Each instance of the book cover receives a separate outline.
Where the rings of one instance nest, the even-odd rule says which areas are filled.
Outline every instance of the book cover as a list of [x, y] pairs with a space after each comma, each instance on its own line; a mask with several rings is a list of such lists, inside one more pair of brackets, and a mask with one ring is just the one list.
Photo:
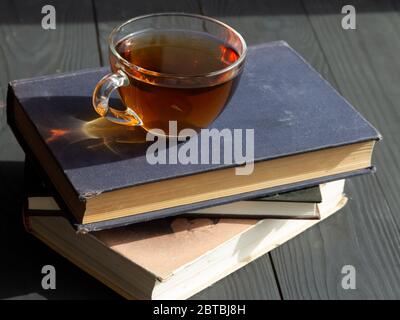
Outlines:
[[[317, 207], [317, 203], [321, 203], [322, 198], [320, 186], [316, 186], [307, 188], [273, 195], [264, 197], [235, 202], [227, 206], [234, 206], [232, 211], [231, 207], [221, 211], [221, 206], [207, 208], [212, 212], [192, 212], [182, 213], [186, 217], [197, 217], [208, 218], [212, 217], [227, 218], [235, 217], [244, 219], [251, 218], [261, 219], [265, 218], [286, 219], [319, 219], [320, 217]], [[33, 213], [44, 214], [60, 214], [65, 211], [67, 207], [62, 203], [62, 199], [58, 196], [50, 182], [46, 177], [43, 171], [38, 165], [34, 165], [28, 156], [25, 161], [24, 172], [25, 179], [24, 183], [26, 192], [25, 196], [27, 199], [27, 209]], [[72, 218], [71, 214], [68, 215]]]
[[[76, 204], [82, 211], [90, 200], [116, 190], [153, 183], [179, 177], [185, 177], [235, 166], [221, 163], [212, 164], [164, 165], [151, 165], [146, 159], [146, 150], [150, 143], [144, 141], [145, 133], [142, 129], [109, 126], [92, 110], [91, 97], [95, 84], [109, 70], [105, 68], [10, 82], [8, 94], [8, 121], [25, 151], [31, 152], [40, 160], [43, 154], [48, 154], [52, 161], [44, 167], [67, 205]], [[274, 42], [249, 49], [246, 66], [238, 89], [221, 115], [210, 127], [220, 130], [224, 128], [254, 129], [254, 162], [259, 162], [367, 141], [380, 139], [379, 133], [307, 63], [291, 48], [285, 42]], [[290, 183], [286, 185], [217, 197], [154, 210], [131, 217], [121, 217], [125, 223], [139, 222], [200, 208], [264, 195], [268, 193], [302, 188], [331, 178], [324, 177]], [[26, 118], [29, 124], [29, 130], [18, 125], [15, 120], [16, 103], [22, 108], [18, 116]], [[32, 134], [40, 138], [40, 145], [29, 140]], [[110, 219], [93, 223], [112, 224], [115, 219]], [[355, 174], [368, 172], [367, 168], [355, 170]], [[339, 179], [347, 174], [339, 173]], [[219, 153], [225, 153], [222, 147]]]

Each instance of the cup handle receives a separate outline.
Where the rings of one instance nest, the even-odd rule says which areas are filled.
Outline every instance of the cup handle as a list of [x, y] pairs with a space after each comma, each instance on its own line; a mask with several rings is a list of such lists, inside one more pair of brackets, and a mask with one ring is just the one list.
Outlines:
[[100, 116], [104, 117], [108, 120], [115, 123], [130, 126], [141, 126], [143, 122], [137, 114], [133, 110], [128, 107], [124, 110], [118, 110], [113, 108], [109, 106], [109, 99], [112, 92], [116, 89], [120, 87], [127, 86], [130, 84], [129, 79], [123, 71], [120, 70], [114, 73], [109, 74], [104, 77], [99, 81], [94, 90], [92, 98], [93, 107]]

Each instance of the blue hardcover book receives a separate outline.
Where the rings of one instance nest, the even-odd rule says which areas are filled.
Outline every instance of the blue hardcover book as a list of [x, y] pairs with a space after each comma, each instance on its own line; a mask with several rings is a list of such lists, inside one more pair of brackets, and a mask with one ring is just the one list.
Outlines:
[[[230, 102], [218, 118], [208, 129], [237, 129], [243, 133], [243, 153], [250, 142], [254, 142], [254, 165], [220, 161], [189, 163], [153, 163], [145, 157], [153, 141], [146, 141], [146, 134], [141, 128], [129, 128], [111, 124], [102, 119], [92, 110], [91, 95], [96, 84], [109, 70], [105, 68], [13, 81], [9, 86], [7, 107], [8, 121], [22, 147], [38, 161], [76, 221], [79, 229], [93, 230], [150, 220], [216, 205], [302, 188], [371, 171], [371, 160], [374, 143], [381, 138], [376, 129], [369, 123], [285, 42], [274, 42], [249, 49], [245, 69], [238, 87]], [[189, 141], [175, 144], [166, 143], [165, 148], [158, 151], [167, 155], [178, 154], [180, 150], [187, 150]], [[198, 160], [207, 152], [208, 156], [214, 154], [216, 145], [210, 143], [206, 149], [199, 149]], [[221, 142], [218, 156], [222, 160], [228, 150]], [[245, 140], [245, 134], [253, 130], [254, 140]], [[250, 174], [238, 174], [239, 170], [246, 171], [247, 165], [251, 169]]]

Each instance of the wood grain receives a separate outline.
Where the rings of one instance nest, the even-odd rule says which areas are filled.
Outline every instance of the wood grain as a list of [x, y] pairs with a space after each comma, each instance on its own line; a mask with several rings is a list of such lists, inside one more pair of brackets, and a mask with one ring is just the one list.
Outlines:
[[206, 0], [200, 0], [202, 11], [205, 15], [213, 16], [229, 24], [242, 34], [248, 45], [254, 45], [270, 41], [285, 40], [302, 55], [306, 57], [319, 71], [327, 80], [331, 80], [327, 64], [324, 59], [323, 54], [312, 29], [301, 2], [289, 0], [271, 1], [256, 0], [251, 2], [242, 0], [237, 1], [227, 0], [220, 1]]
[[[397, 116], [389, 97], [394, 85], [389, 82], [398, 74], [397, 63], [389, 65], [393, 54], [389, 40], [395, 37], [394, 31], [398, 26], [396, 14], [388, 9], [389, 2], [376, 2], [368, 1], [352, 2], [361, 13], [357, 15], [357, 31], [346, 31], [341, 28], [341, 7], [348, 3], [323, 1], [305, 1], [305, 6], [309, 14], [309, 18], [324, 54], [333, 85], [370, 120], [378, 127], [386, 138], [375, 150], [375, 163], [379, 166], [376, 176], [358, 178], [347, 182], [347, 191], [352, 200], [342, 212], [277, 249], [272, 255], [284, 299], [398, 299], [400, 295], [400, 280], [398, 276], [400, 262], [399, 241], [399, 218], [396, 207], [398, 200], [394, 203], [390, 202], [389, 194], [397, 194], [398, 173], [393, 163], [398, 161], [396, 141], [390, 137], [392, 131], [397, 132], [395, 123]], [[341, 286], [342, 277], [341, 270], [343, 266], [350, 264], [356, 268], [357, 280], [357, 290], [344, 290]], [[385, 180], [390, 174], [392, 182]]]
[[[365, 177], [348, 183], [347, 191], [353, 199], [343, 211], [284, 245], [271, 253], [284, 299], [315, 298], [331, 298], [392, 297], [398, 296], [398, 280], [394, 278], [397, 261], [392, 259], [398, 255], [393, 242], [398, 232], [394, 216], [387, 203], [378, 181], [373, 177]], [[281, 7], [282, 3], [272, 2], [257, 2], [247, 7], [231, 2], [220, 2], [215, 6], [212, 2], [202, 1], [205, 14], [217, 14], [244, 34], [245, 38], [250, 44], [265, 41], [283, 39], [287, 41], [307, 59], [323, 76], [335, 86], [339, 87], [326, 52], [317, 37], [317, 29], [323, 29], [322, 25], [315, 26], [312, 19], [333, 19], [340, 29], [340, 17], [340, 8], [324, 7], [318, 12], [324, 16], [311, 16], [307, 19], [303, 6], [299, 3], [293, 2], [290, 9]], [[344, 291], [340, 286], [341, 266], [354, 263], [363, 282], [356, 291]], [[335, 42], [333, 37], [341, 31], [336, 29], [327, 31], [326, 43], [330, 45], [329, 50], [340, 50], [340, 43]], [[372, 240], [375, 245], [372, 252], [365, 246], [359, 246], [359, 238]], [[379, 220], [387, 234], [383, 237], [376, 227], [378, 223], [374, 220]], [[373, 17], [377, 8], [369, 7], [362, 10]], [[377, 284], [378, 281], [391, 283], [390, 286], [380, 288]], [[380, 257], [381, 261], [374, 258], [377, 252], [385, 252]], [[379, 8], [378, 12], [387, 12], [389, 8]], [[353, 65], [361, 65], [354, 58]], [[373, 261], [372, 266], [368, 267], [368, 260]], [[337, 58], [338, 52], [331, 53]], [[207, 4], [213, 9], [207, 10]], [[363, 48], [356, 48], [361, 53]], [[377, 148], [377, 153], [382, 152]], [[362, 81], [363, 77], [357, 80]]]
[[[11, 80], [90, 67], [99, 66], [99, 55], [96, 40], [95, 26], [92, 13], [92, 4], [90, 0], [72, 1], [50, 1], [56, 7], [56, 30], [42, 30], [41, 25], [41, 8], [49, 1], [24, 1], [0, 1], [0, 165], [0, 211], [3, 219], [0, 225], [0, 248], [3, 255], [0, 267], [0, 298], [8, 298], [29, 299], [33, 297], [44, 297], [48, 299], [85, 298], [116, 298], [116, 294], [54, 252], [25, 232], [22, 226], [21, 214], [23, 183], [23, 165], [24, 155], [6, 124], [5, 109], [5, 100], [7, 82]], [[41, 286], [42, 275], [41, 268], [47, 264], [55, 265], [57, 273], [57, 290], [43, 290]]]
[[[400, 109], [398, 105], [400, 98], [400, 91], [398, 87], [400, 64], [398, 57], [400, 50], [400, 18], [398, 6], [394, 7], [395, 1], [353, 1], [353, 5], [360, 12], [357, 16], [357, 30], [343, 30], [340, 23], [341, 19], [340, 9], [346, 2], [341, 0], [335, 4], [329, 1], [305, 1], [306, 6], [310, 13], [310, 19], [320, 42], [340, 91], [370, 121], [381, 131], [385, 139], [377, 146], [375, 160], [379, 168], [378, 181], [382, 188], [391, 208], [396, 212], [400, 212], [400, 202], [398, 198], [398, 191], [400, 187], [400, 174], [397, 169], [400, 157], [400, 151], [398, 147], [400, 143]], [[338, 13], [322, 16], [317, 14], [327, 6]], [[386, 12], [378, 15], [374, 12]]]
[[[380, 192], [376, 190], [375, 178], [363, 177], [347, 181], [347, 192], [351, 199], [346, 208], [315, 227], [273, 251], [272, 255], [283, 297], [288, 299], [394, 299], [399, 297], [400, 284], [398, 279], [399, 251], [399, 230], [396, 226], [395, 219]], [[353, 265], [356, 270], [356, 290], [344, 290], [341, 286], [341, 281], [344, 276], [341, 272], [344, 265]]]
[[[250, 45], [273, 40], [285, 40], [298, 51], [381, 131], [385, 138], [376, 149], [375, 161], [379, 167], [376, 177], [364, 177], [348, 181], [347, 191], [352, 199], [344, 210], [270, 253], [274, 266], [267, 254], [193, 297], [206, 298], [280, 299], [278, 287], [273, 276], [275, 267], [283, 299], [313, 298], [340, 299], [367, 298], [400, 298], [399, 268], [400, 264], [399, 202], [398, 195], [400, 179], [397, 167], [400, 159], [399, 140], [399, 124], [400, 110], [397, 106], [400, 94], [398, 87], [400, 41], [399, 36], [400, 21], [399, 4], [394, 1], [302, 1], [210, 1], [151, 1], [145, 2], [121, 1], [98, 1], [92, 2], [88, 0], [76, 1], [52, 1], [57, 10], [57, 30], [45, 31], [40, 28], [41, 8], [47, 1], [0, 1], [0, 126], [0, 204], [6, 223], [1, 225], [0, 238], [9, 263], [0, 269], [0, 297], [11, 297], [36, 292], [48, 298], [67, 297], [116, 297], [111, 292], [22, 231], [18, 215], [22, 188], [22, 153], [5, 123], [4, 101], [6, 85], [9, 80], [43, 74], [96, 66], [101, 62], [107, 64], [106, 38], [112, 28], [128, 18], [141, 14], [160, 11], [175, 11], [198, 12], [220, 18], [240, 31]], [[44, 263], [55, 263], [61, 281], [55, 294], [40, 290], [40, 267]], [[354, 4], [357, 10], [357, 31], [341, 29], [341, 7], [345, 4]], [[341, 289], [341, 267], [346, 264], [353, 264], [357, 272], [357, 289], [353, 291]], [[100, 36], [97, 44], [96, 30]], [[101, 57], [96, 49], [101, 47]], [[98, 31], [94, 23], [98, 19]], [[13, 183], [13, 187], [4, 187]]]
[[[51, 1], [56, 9], [56, 30], [44, 30], [41, 26], [41, 20], [43, 16], [41, 9], [48, 1], [42, 1], [0, 1], [0, 67], [1, 71], [0, 76], [0, 151], [0, 161], [23, 160], [23, 154], [6, 124], [5, 108], [5, 102], [7, 83], [12, 80], [90, 67], [99, 66], [99, 59], [93, 21], [91, 0], [77, 1]], [[90, 20], [93, 23], [85, 23]]]
[[118, 0], [114, 1], [102, 0], [95, 0], [95, 10], [97, 21], [99, 37], [99, 41], [103, 65], [108, 65], [108, 45], [107, 38], [113, 29], [122, 23], [134, 17], [147, 14], [162, 12], [175, 12], [200, 13], [200, 8], [198, 2], [195, 0], [186, 0], [166, 1], [162, 0], [142, 1], [132, 1]]
[[[97, 48], [92, 12], [92, 6], [89, 0], [78, 2], [55, 1], [51, 3], [56, 7], [56, 30], [44, 30], [41, 26], [41, 9], [48, 2], [44, 1], [0, 1], [0, 67], [1, 71], [0, 76], [0, 161], [6, 162], [23, 161], [24, 155], [6, 123], [5, 100], [7, 84], [11, 80], [90, 67], [99, 66], [99, 56]], [[2, 167], [0, 171], [3, 175], [7, 175], [7, 169]], [[19, 191], [24, 187], [20, 185]]]
[[210, 287], [195, 295], [190, 299], [213, 299], [217, 300], [221, 299], [230, 300], [244, 299], [259, 300], [263, 299], [272, 300], [276, 300], [280, 299], [279, 290], [276, 283], [272, 266], [269, 254], [266, 254], [249, 264], [216, 283]]

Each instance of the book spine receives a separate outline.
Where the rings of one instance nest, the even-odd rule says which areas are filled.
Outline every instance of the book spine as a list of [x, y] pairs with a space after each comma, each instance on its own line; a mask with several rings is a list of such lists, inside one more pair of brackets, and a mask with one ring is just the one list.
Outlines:
[[30, 210], [28, 206], [28, 200], [26, 197], [23, 205], [22, 208], [22, 222], [24, 227], [27, 232], [32, 233], [31, 222], [31, 217], [36, 216], [63, 216], [65, 215], [61, 212], [63, 211], [42, 210]]

